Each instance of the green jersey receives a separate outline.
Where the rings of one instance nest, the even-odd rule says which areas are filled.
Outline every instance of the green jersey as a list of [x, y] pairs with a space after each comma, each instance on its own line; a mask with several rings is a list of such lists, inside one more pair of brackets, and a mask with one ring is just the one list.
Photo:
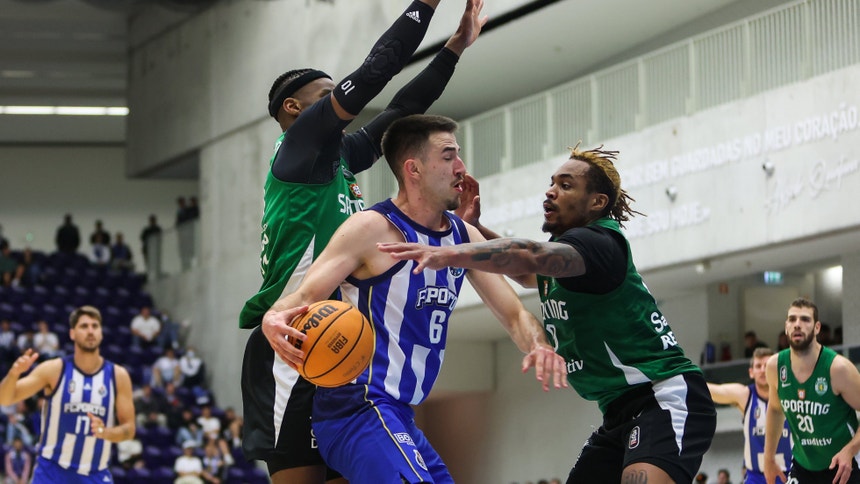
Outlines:
[[[685, 356], [668, 324], [634, 266], [628, 241], [624, 238], [627, 257], [624, 280], [609, 293], [597, 294], [570, 291], [562, 286], [557, 279], [538, 275], [538, 282], [544, 326], [549, 340], [555, 344], [556, 351], [566, 359], [569, 384], [585, 399], [597, 401], [602, 412], [606, 412], [608, 404], [634, 387], [688, 372], [700, 372], [699, 368]], [[621, 233], [618, 221], [603, 217], [591, 225]]]
[[796, 378], [791, 367], [789, 348], [778, 353], [778, 375], [779, 379], [778, 396], [790, 428], [793, 441], [793, 458], [804, 468], [811, 471], [819, 471], [828, 469], [832, 459], [852, 438], [858, 427], [856, 412], [842, 397], [833, 393], [830, 374], [830, 369], [837, 352], [823, 346], [811, 376], [801, 384]]
[[[260, 263], [263, 280], [260, 290], [245, 303], [240, 315], [240, 328], [252, 328], [260, 324], [263, 315], [281, 296], [295, 291], [311, 264], [323, 250], [336, 230], [351, 214], [365, 208], [362, 195], [354, 177], [347, 168], [345, 160], [341, 158], [338, 174], [329, 182], [322, 184], [291, 183], [278, 180], [269, 170], [264, 190], [264, 210], [262, 220], [261, 251]], [[275, 146], [275, 154], [284, 138], [283, 133]]]

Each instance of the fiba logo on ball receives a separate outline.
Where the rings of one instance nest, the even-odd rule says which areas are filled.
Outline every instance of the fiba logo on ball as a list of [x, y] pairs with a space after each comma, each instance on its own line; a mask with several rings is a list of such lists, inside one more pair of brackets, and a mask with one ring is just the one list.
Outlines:
[[325, 300], [310, 305], [307, 312], [297, 317], [291, 322], [291, 326], [305, 334], [307, 338], [303, 341], [290, 338], [290, 343], [305, 353], [304, 363], [297, 368], [301, 376], [310, 382], [322, 387], [334, 387], [344, 385], [357, 378], [368, 366], [372, 358], [375, 345], [375, 335], [372, 325], [358, 309], [346, 302], [334, 300]]

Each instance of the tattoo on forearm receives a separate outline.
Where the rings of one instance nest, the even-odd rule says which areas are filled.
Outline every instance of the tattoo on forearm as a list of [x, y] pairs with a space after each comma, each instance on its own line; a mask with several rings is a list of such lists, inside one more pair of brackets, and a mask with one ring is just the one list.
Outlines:
[[[495, 267], [501, 269], [515, 267], [523, 272], [536, 273], [552, 277], [566, 277], [584, 274], [584, 263], [580, 254], [570, 246], [559, 244], [545, 244], [523, 239], [501, 239], [489, 243], [478, 249], [473, 249], [472, 260], [478, 262], [489, 262]], [[527, 252], [530, 256], [526, 258], [517, 255], [521, 252]]]
[[634, 471], [626, 472], [622, 477], [622, 484], [646, 484], [648, 481], [648, 476], [646, 471], [641, 470], [639, 471]]

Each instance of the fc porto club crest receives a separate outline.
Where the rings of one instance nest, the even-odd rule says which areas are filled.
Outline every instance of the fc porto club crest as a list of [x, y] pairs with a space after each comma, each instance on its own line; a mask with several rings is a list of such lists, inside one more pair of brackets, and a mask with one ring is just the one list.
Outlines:
[[640, 427], [636, 425], [631, 431], [629, 435], [628, 442], [628, 449], [634, 449], [639, 446], [640, 440]]
[[72, 394], [73, 393], [74, 393], [76, 388], [76, 384], [75, 380], [71, 380], [68, 385], [67, 387], [68, 389], [68, 393]]
[[100, 395], [103, 397], [107, 394], [107, 390], [105, 386], [102, 385], [99, 389], [98, 391], [99, 395]]
[[826, 378], [822, 376], [817, 378], [814, 388], [815, 392], [820, 396], [823, 396], [828, 390], [828, 384]]
[[428, 470], [423, 458], [417, 449], [413, 449], [414, 453], [415, 460], [419, 466], [425, 470]]

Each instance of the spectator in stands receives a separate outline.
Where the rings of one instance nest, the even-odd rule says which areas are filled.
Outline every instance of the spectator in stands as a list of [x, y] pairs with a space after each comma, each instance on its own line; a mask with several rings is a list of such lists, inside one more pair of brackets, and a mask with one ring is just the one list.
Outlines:
[[781, 351], [790, 347], [790, 341], [788, 335], [783, 330], [778, 336], [777, 351]]
[[188, 388], [192, 388], [196, 386], [205, 386], [205, 366], [203, 360], [197, 355], [194, 346], [189, 346], [183, 355], [179, 360], [179, 364], [182, 375], [182, 385]]
[[112, 269], [119, 271], [132, 271], [134, 267], [132, 259], [133, 257], [130, 247], [124, 242], [124, 235], [120, 232], [116, 233], [115, 241], [110, 248], [110, 264]]
[[199, 424], [194, 418], [193, 413], [190, 409], [185, 409], [182, 413], [183, 424], [176, 433], [176, 438], [177, 444], [181, 445], [186, 442], [193, 441], [198, 447], [203, 445], [206, 440], [205, 434]]
[[138, 426], [145, 427], [157, 426], [167, 428], [167, 415], [168, 407], [167, 402], [163, 395], [153, 391], [150, 385], [144, 384], [134, 397], [134, 404], [136, 417]]
[[94, 245], [98, 242], [100, 236], [100, 242], [110, 247], [111, 237], [109, 232], [103, 228], [103, 224], [101, 220], [95, 220], [95, 226], [94, 230], [90, 236], [90, 243]]
[[22, 260], [19, 266], [19, 277], [22, 285], [30, 287], [40, 284], [42, 281], [42, 264], [36, 257], [32, 250], [29, 247], [24, 249], [22, 256]]
[[843, 343], [843, 327], [841, 326], [837, 326], [833, 331], [833, 335], [832, 344], [835, 345], [842, 345]]
[[157, 342], [157, 338], [161, 330], [161, 321], [153, 315], [149, 307], [145, 306], [140, 308], [140, 313], [132, 319], [130, 326], [132, 337], [132, 345], [137, 348], [144, 346], [152, 346]]
[[177, 198], [177, 208], [176, 213], [175, 224], [177, 227], [183, 224], [191, 219], [186, 198], [181, 196]]
[[756, 348], [763, 347], [767, 347], [767, 344], [763, 342], [758, 340], [757, 335], [754, 331], [750, 330], [745, 333], [744, 338], [745, 347], [744, 348], [744, 358], [752, 358], [754, 352]]
[[24, 443], [22, 439], [17, 437], [13, 439], [12, 446], [6, 454], [5, 461], [5, 484], [25, 484], [29, 482], [32, 461], [29, 452], [24, 449]]
[[167, 405], [167, 410], [168, 426], [174, 430], [178, 430], [183, 424], [182, 413], [185, 408], [185, 404], [181, 397], [177, 393], [175, 384], [167, 383], [164, 388], [163, 395]]
[[18, 272], [19, 262], [12, 256], [8, 241], [4, 241], [0, 241], [0, 286], [4, 286], [8, 287], [12, 285], [13, 280], [15, 279]]
[[217, 441], [220, 437], [221, 429], [221, 423], [220, 419], [213, 415], [211, 406], [205, 404], [201, 409], [201, 415], [198, 417], [197, 421], [204, 433], [207, 439], [213, 440]]
[[160, 311], [161, 331], [159, 334], [158, 343], [160, 347], [164, 348], [171, 347], [175, 349], [179, 349], [179, 333], [181, 328], [179, 323], [170, 318], [169, 312], [162, 310]]
[[101, 233], [94, 234], [95, 238], [91, 243], [90, 259], [93, 264], [97, 266], [103, 267], [107, 266], [110, 261], [110, 248]]
[[230, 448], [241, 448], [242, 431], [244, 422], [242, 416], [236, 415], [232, 407], [228, 407], [225, 411], [225, 417], [222, 426], [223, 430], [222, 435], [223, 439], [229, 444]]
[[152, 380], [151, 385], [156, 388], [162, 389], [167, 382], [172, 383], [175, 385], [181, 385], [182, 381], [182, 374], [179, 361], [172, 347], [164, 348], [164, 353], [154, 363], [152, 369]]
[[6, 430], [6, 436], [5, 441], [6, 445], [11, 445], [15, 439], [20, 439], [28, 447], [33, 445], [34, 441], [33, 436], [26, 424], [26, 420], [23, 412], [25, 409], [23, 405], [18, 405], [15, 413], [9, 415]]
[[[161, 234], [162, 230], [157, 221], [156, 215], [152, 214], [149, 217], [149, 224], [141, 231], [140, 238], [142, 246], [142, 252], [148, 273], [152, 269], [160, 271]], [[152, 246], [152, 253], [148, 252]]]
[[187, 222], [193, 220], [192, 213], [187, 205], [185, 197], [178, 197], [177, 202], [178, 206], [176, 216], [176, 226], [178, 241], [178, 248], [183, 271], [190, 269], [192, 260], [194, 255], [194, 227]]
[[18, 349], [19, 354], [23, 354], [28, 349], [35, 349], [34, 335], [31, 328], [25, 328], [22, 332], [17, 338], [16, 345]]
[[201, 477], [203, 470], [202, 460], [194, 454], [197, 444], [193, 441], [187, 441], [182, 444], [183, 454], [176, 459], [174, 467], [177, 477], [173, 484], [203, 484], [204, 482]]
[[833, 344], [832, 333], [831, 326], [827, 323], [822, 322], [820, 328], [819, 335], [818, 333], [817, 339], [820, 344], [824, 346], [832, 346]]
[[35, 351], [39, 353], [39, 362], [56, 357], [61, 356], [59, 339], [56, 333], [51, 331], [46, 320], [40, 320], [37, 324], [38, 331], [33, 335], [33, 342]]
[[133, 469], [145, 468], [145, 463], [143, 459], [143, 446], [141, 441], [135, 438], [131, 439], [122, 441], [116, 444], [117, 448], [117, 459], [121, 467], [127, 471]]
[[9, 368], [19, 354], [16, 345], [16, 337], [14, 332], [11, 327], [11, 323], [8, 319], [0, 320], [0, 373], [4, 374]]
[[76, 253], [80, 244], [80, 234], [77, 226], [72, 221], [72, 214], [66, 214], [64, 218], [64, 223], [57, 230], [55, 238], [56, 247], [59, 252], [68, 254], [72, 254]]
[[196, 196], [191, 196], [189, 202], [187, 209], [187, 220], [193, 220], [198, 219], [200, 214], [199, 209], [198, 200]]
[[204, 456], [202, 460], [203, 466], [203, 471], [201, 476], [204, 482], [208, 484], [220, 484], [226, 476], [227, 466], [221, 452], [215, 442], [210, 440], [204, 447]]

